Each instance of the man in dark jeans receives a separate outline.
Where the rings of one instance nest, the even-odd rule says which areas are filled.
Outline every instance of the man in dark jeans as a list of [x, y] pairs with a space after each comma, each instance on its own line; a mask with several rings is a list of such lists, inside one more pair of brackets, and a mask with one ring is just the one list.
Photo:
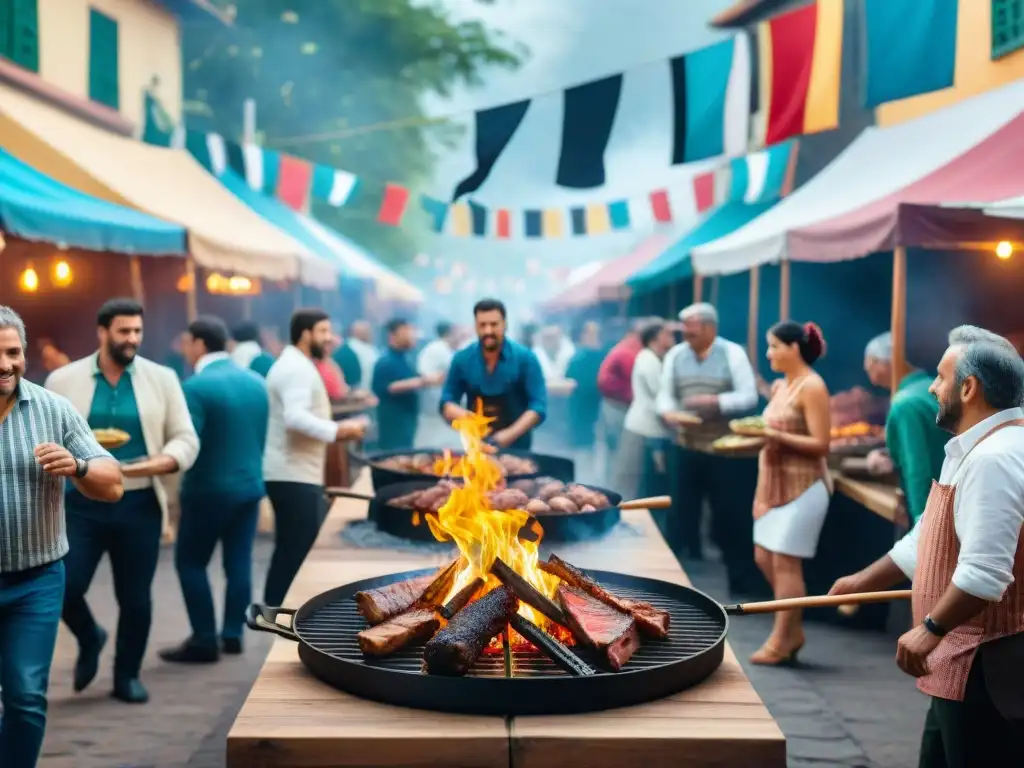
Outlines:
[[66, 500], [70, 551], [66, 559], [67, 581], [63, 619], [78, 641], [79, 653], [74, 672], [74, 689], [79, 693], [92, 682], [98, 671], [101, 651], [107, 640], [107, 631], [96, 622], [85, 597], [102, 556], [109, 553], [119, 613], [115, 646], [113, 697], [135, 705], [147, 702], [150, 696], [139, 678], [152, 624], [152, 585], [158, 563], [162, 528], [167, 516], [167, 494], [159, 477], [189, 469], [198, 452], [198, 442], [178, 376], [173, 370], [137, 355], [143, 339], [143, 306], [130, 299], [111, 299], [100, 308], [97, 318], [98, 352], [54, 371], [47, 380], [46, 387], [66, 397], [93, 429], [115, 429], [123, 433], [125, 442], [110, 452], [122, 465], [125, 491], [122, 499], [112, 508], [93, 502], [75, 488], [68, 489]]
[[263, 474], [275, 519], [275, 544], [264, 592], [264, 602], [272, 606], [281, 606], [294, 578], [315, 541], [327, 511], [324, 489], [327, 444], [337, 441], [358, 440], [364, 436], [367, 424], [365, 416], [334, 422], [330, 403], [323, 380], [313, 361], [324, 358], [333, 333], [329, 316], [320, 309], [301, 309], [292, 314], [290, 325], [290, 342], [268, 372], [269, 417]]
[[[175, 551], [175, 562], [193, 634], [181, 645], [161, 651], [160, 656], [168, 662], [201, 663], [218, 661], [220, 653], [241, 654], [245, 611], [251, 599], [252, 555], [260, 501], [265, 494], [262, 469], [268, 418], [268, 397], [265, 383], [257, 373], [239, 367], [225, 351], [229, 335], [226, 325], [217, 317], [204, 317], [190, 324], [183, 343], [183, 352], [194, 374], [183, 386], [201, 449], [195, 463], [183, 478], [181, 489], [181, 517]], [[218, 637], [214, 604], [207, 571], [216, 545], [220, 543], [226, 582], [222, 631]]]
[[0, 305], [0, 500], [0, 538], [6, 545], [0, 548], [0, 698], [4, 714], [0, 720], [0, 764], [7, 768], [35, 768], [45, 733], [47, 705], [46, 696], [66, 584], [63, 558], [68, 552], [64, 510], [64, 487], [66, 478], [84, 495], [99, 502], [116, 502], [123, 493], [121, 472], [117, 463], [99, 446], [84, 419], [66, 401], [23, 379], [25, 367], [25, 328], [18, 314]]

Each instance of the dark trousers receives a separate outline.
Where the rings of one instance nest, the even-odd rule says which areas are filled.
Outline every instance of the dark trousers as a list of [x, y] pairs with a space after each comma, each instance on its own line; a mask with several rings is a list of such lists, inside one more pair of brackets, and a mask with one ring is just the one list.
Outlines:
[[323, 486], [304, 483], [270, 481], [266, 483], [267, 494], [273, 508], [275, 524], [275, 546], [267, 576], [264, 594], [264, 603], [277, 608], [282, 605], [293, 580], [316, 539], [327, 512], [327, 505]]
[[237, 501], [215, 496], [200, 498], [188, 496], [181, 499], [181, 514], [175, 551], [175, 564], [192, 630], [192, 643], [217, 648], [218, 640], [214, 603], [207, 570], [216, 545], [220, 542], [223, 569], [226, 577], [224, 611], [221, 638], [241, 639], [246, 610], [252, 595], [252, 556], [259, 511], [259, 500]]
[[56, 642], [65, 585], [65, 569], [62, 561], [56, 562], [20, 573], [0, 574], [0, 699], [4, 712], [0, 720], [0, 766], [7, 768], [35, 768], [44, 738], [47, 710], [47, 693], [50, 670]]
[[667, 524], [666, 538], [677, 555], [696, 558], [704, 556], [701, 525], [705, 500], [710, 508], [710, 535], [713, 542], [720, 550], [729, 573], [730, 589], [735, 592], [764, 592], [763, 578], [758, 575], [753, 559], [753, 526], [752, 509], [757, 480], [757, 460], [753, 458], [727, 458], [674, 445], [670, 451], [669, 470], [672, 486], [673, 508]]
[[139, 677], [152, 622], [152, 585], [158, 561], [162, 528], [162, 514], [154, 490], [126, 491], [122, 500], [99, 511], [92, 509], [77, 511], [69, 503], [66, 517], [70, 550], [65, 559], [67, 579], [63, 619], [81, 647], [93, 648], [98, 640], [98, 626], [87, 604], [86, 595], [103, 553], [109, 554], [115, 594], [119, 609], [116, 639], [114, 672], [115, 682]]
[[975, 658], [968, 680], [963, 701], [952, 701], [933, 697], [926, 718], [922, 739], [919, 768], [987, 768], [991, 766], [1024, 766], [1024, 722], [1006, 719], [994, 705], [985, 682], [984, 663], [985, 647], [981, 646]]

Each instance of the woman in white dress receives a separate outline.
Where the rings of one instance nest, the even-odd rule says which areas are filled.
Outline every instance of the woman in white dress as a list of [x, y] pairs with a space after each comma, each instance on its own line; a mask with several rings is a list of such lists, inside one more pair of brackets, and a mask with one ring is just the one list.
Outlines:
[[[784, 375], [773, 384], [771, 398], [764, 412], [766, 443], [759, 456], [759, 472], [753, 512], [755, 560], [772, 588], [776, 599], [805, 596], [806, 592], [802, 561], [814, 557], [819, 537], [829, 505], [831, 489], [826, 461], [831, 433], [828, 389], [821, 377], [812, 371], [811, 366], [825, 351], [825, 342], [817, 325], [783, 321], [769, 330], [767, 357], [773, 370]], [[776, 665], [793, 663], [805, 642], [800, 611], [776, 612], [772, 634], [750, 659], [753, 664]]]

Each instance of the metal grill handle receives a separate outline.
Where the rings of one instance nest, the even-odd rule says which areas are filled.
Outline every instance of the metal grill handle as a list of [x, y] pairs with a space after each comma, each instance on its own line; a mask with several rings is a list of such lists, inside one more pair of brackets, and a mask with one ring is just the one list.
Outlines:
[[248, 607], [246, 615], [246, 625], [253, 630], [275, 634], [288, 640], [298, 642], [298, 637], [291, 627], [283, 626], [276, 621], [279, 616], [293, 617], [297, 610], [278, 607], [270, 607], [255, 603]]

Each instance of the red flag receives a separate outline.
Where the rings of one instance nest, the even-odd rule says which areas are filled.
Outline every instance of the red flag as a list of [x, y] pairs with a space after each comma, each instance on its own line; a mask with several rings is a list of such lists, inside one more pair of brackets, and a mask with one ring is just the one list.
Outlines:
[[285, 154], [280, 154], [276, 194], [278, 199], [294, 210], [299, 211], [304, 211], [308, 210], [313, 170], [312, 165], [298, 158]]
[[672, 213], [668, 195], [666, 190], [658, 190], [650, 193], [650, 200], [653, 214], [655, 221], [664, 223], [672, 221]]
[[694, 191], [696, 204], [698, 213], [702, 213], [708, 210], [714, 206], [714, 185], [715, 177], [714, 170], [694, 176]]
[[378, 222], [393, 226], [399, 226], [405, 211], [410, 195], [409, 190], [402, 186], [391, 183], [386, 183], [383, 199], [377, 217]]
[[499, 209], [495, 211], [495, 233], [497, 238], [502, 239], [508, 239], [511, 235], [511, 217], [508, 209]]

